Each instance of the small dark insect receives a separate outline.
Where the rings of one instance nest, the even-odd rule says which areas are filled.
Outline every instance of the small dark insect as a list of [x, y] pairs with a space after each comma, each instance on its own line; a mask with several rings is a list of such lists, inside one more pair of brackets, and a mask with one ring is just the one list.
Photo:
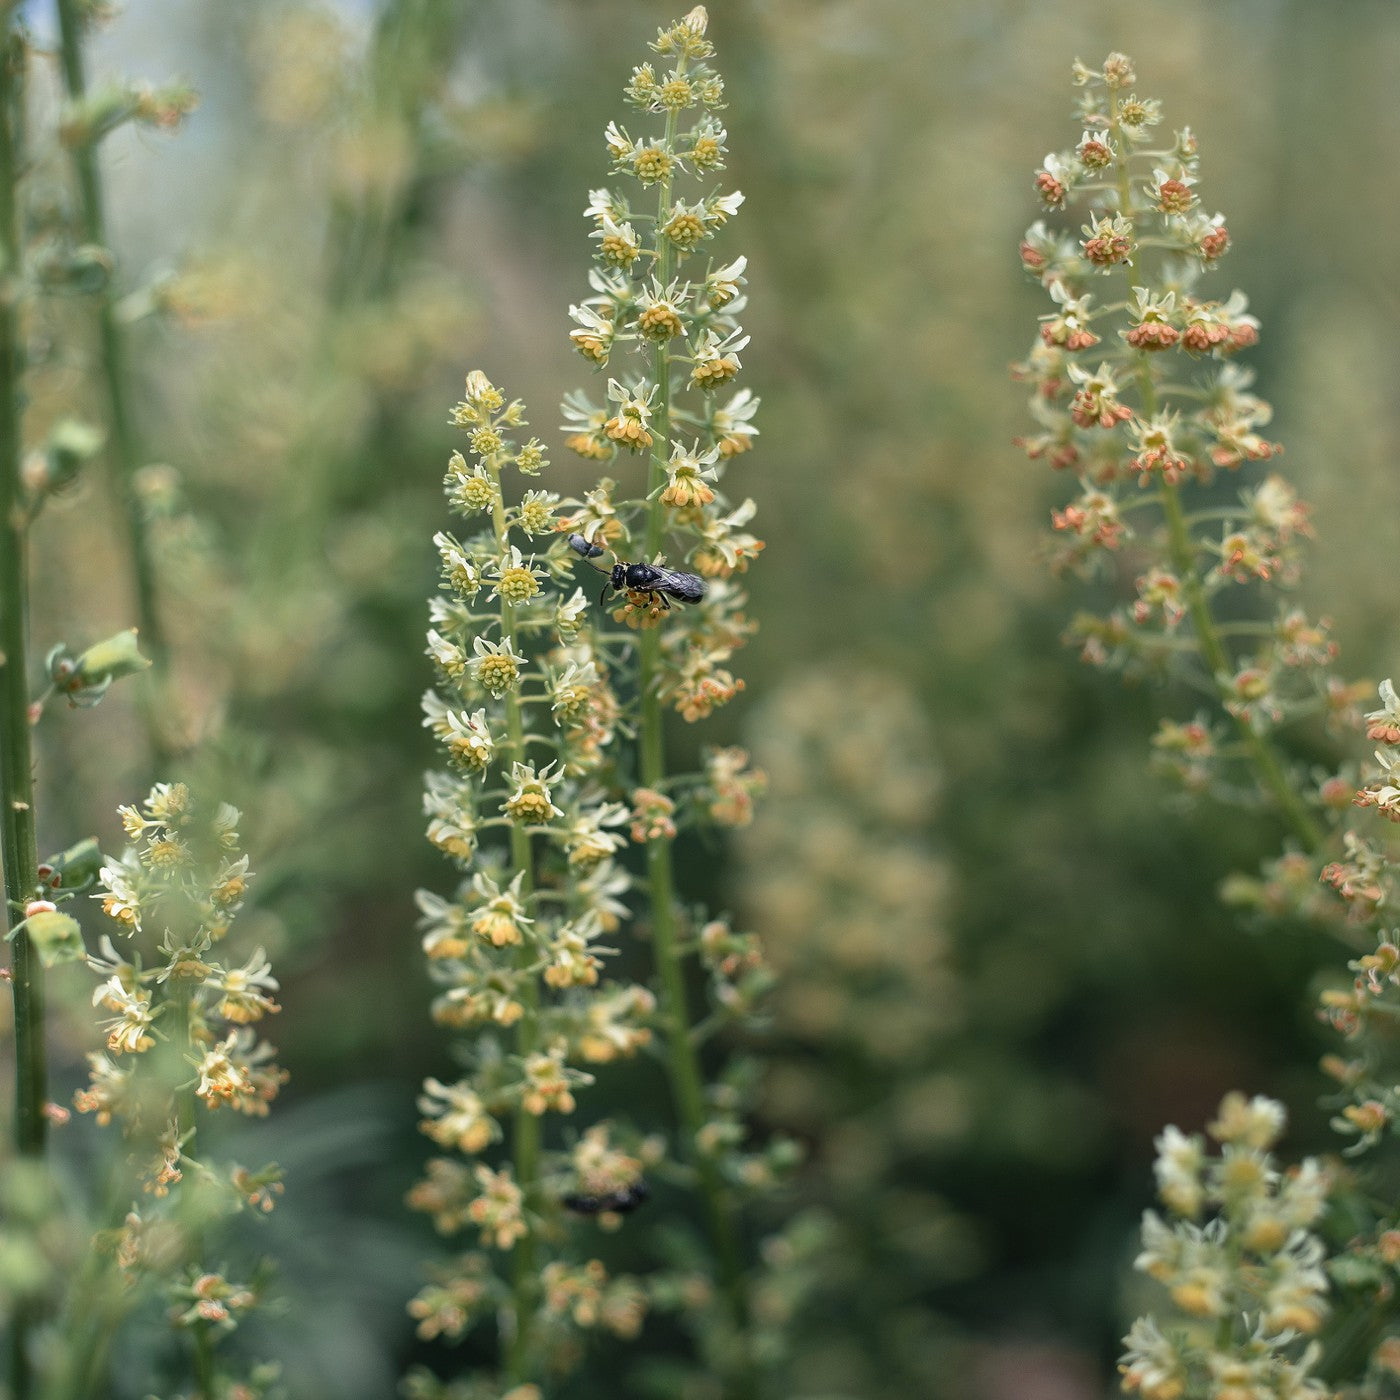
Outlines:
[[605, 1213], [627, 1214], [636, 1209], [649, 1198], [649, 1189], [645, 1181], [639, 1179], [633, 1183], [616, 1191], [596, 1195], [570, 1194], [561, 1197], [561, 1204], [568, 1210], [581, 1215], [593, 1215]]
[[[696, 575], [669, 569], [659, 565], [618, 562], [609, 571], [590, 564], [598, 572], [605, 575], [609, 581], [600, 594], [600, 605], [605, 601], [609, 590], [642, 593], [659, 598], [663, 606], [669, 610], [671, 597], [682, 603], [698, 603], [704, 596], [708, 587], [705, 580]], [[570, 534], [569, 545], [587, 561], [602, 554], [604, 550], [578, 534]]]
[[568, 542], [575, 551], [585, 558], [595, 558], [604, 553], [604, 548], [587, 540], [584, 536], [573, 532], [568, 538]]

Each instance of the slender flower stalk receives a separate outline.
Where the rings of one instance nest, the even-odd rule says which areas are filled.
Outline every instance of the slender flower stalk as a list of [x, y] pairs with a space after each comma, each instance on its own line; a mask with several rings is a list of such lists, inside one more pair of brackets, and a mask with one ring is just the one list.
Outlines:
[[[639, 1328], [646, 1305], [683, 1309], [727, 1395], [751, 1394], [757, 1378], [734, 1203], [738, 1188], [772, 1185], [794, 1158], [785, 1141], [744, 1153], [745, 1075], [733, 1064], [708, 1086], [699, 1050], [717, 1029], [749, 1016], [765, 978], [754, 939], [677, 902], [671, 844], [684, 829], [746, 825], [760, 781], [741, 750], [711, 750], [700, 773], [676, 773], [668, 766], [663, 725], [671, 708], [694, 722], [743, 689], [725, 665], [752, 632], [735, 578], [763, 546], [744, 529], [755, 507], [723, 498], [724, 469], [753, 443], [754, 396], [728, 390], [747, 340], [737, 324], [745, 262], [699, 261], [743, 196], [703, 192], [691, 203], [677, 192], [682, 173], [708, 182], [724, 162], [723, 84], [712, 67], [703, 8], [660, 32], [652, 48], [674, 64], [667, 73], [637, 66], [626, 91], [634, 107], [663, 121], [658, 136], [635, 138], [613, 123], [605, 136], [615, 173], [640, 181], [655, 213], [636, 213], [620, 192], [593, 190], [587, 211], [597, 246], [592, 296], [574, 309], [573, 344], [592, 365], [613, 371], [602, 404], [576, 392], [565, 400], [566, 445], [591, 462], [647, 460], [630, 493], [610, 476], [574, 500], [503, 484], [507, 467], [532, 476], [544, 465], [542, 444], [512, 440], [525, 412], [474, 370], [453, 419], [469, 433], [469, 455], [453, 454], [445, 487], [455, 512], [485, 520], [469, 537], [437, 536], [448, 596], [434, 601], [429, 646], [441, 685], [424, 699], [425, 721], [445, 748], [451, 771], [427, 775], [429, 838], [464, 869], [453, 900], [420, 893], [430, 968], [447, 990], [434, 1007], [441, 1023], [478, 1031], [457, 1084], [427, 1081], [423, 1130], [440, 1145], [478, 1157], [511, 1127], [510, 1162], [497, 1168], [436, 1158], [412, 1199], [448, 1234], [473, 1223], [487, 1250], [512, 1251], [508, 1284], [483, 1250], [465, 1255], [413, 1301], [421, 1335], [456, 1337], [494, 1310], [503, 1316], [501, 1383], [522, 1400], [552, 1371], [576, 1365], [568, 1334], [599, 1323], [626, 1338]], [[647, 1199], [646, 1169], [697, 1188], [710, 1239], [686, 1244], [694, 1269], [610, 1280], [598, 1259], [577, 1260], [577, 1237], [593, 1218], [618, 1224]], [[593, 1123], [564, 1150], [547, 1141], [548, 1113], [573, 1113], [591, 1068], [635, 1051], [659, 1036], [680, 1130], [674, 1153], [660, 1137], [617, 1122]], [[621, 866], [622, 827], [645, 852], [640, 894], [655, 964], [651, 987], [602, 983], [602, 936], [622, 931], [632, 879]], [[686, 981], [693, 963], [708, 974], [712, 1014], [695, 1017]], [[444, 1393], [421, 1372], [409, 1380], [413, 1397]], [[606, 576], [597, 605], [572, 581]], [[633, 754], [614, 741], [618, 732], [637, 736]]]
[[[742, 194], [703, 194], [692, 205], [677, 197], [677, 182], [687, 176], [707, 187], [724, 163], [723, 82], [712, 67], [705, 11], [700, 7], [660, 34], [653, 48], [672, 65], [659, 75], [648, 62], [634, 69], [626, 94], [631, 106], [663, 122], [660, 134], [636, 138], [614, 122], [605, 133], [614, 173], [655, 187], [655, 215], [634, 214], [629, 197], [612, 189], [593, 190], [587, 212], [595, 223], [597, 270], [589, 277], [596, 294], [574, 310], [574, 345], [592, 364], [609, 367], [608, 409], [596, 409], [580, 394], [565, 402], [572, 447], [586, 457], [607, 458], [625, 452], [649, 455], [644, 495], [615, 502], [610, 479], [585, 501], [575, 523], [586, 538], [657, 565], [669, 549], [711, 581], [708, 598], [681, 622], [653, 592], [630, 592], [613, 618], [640, 631], [635, 682], [638, 698], [637, 799], [676, 787], [666, 759], [665, 714], [668, 700], [688, 721], [701, 718], [743, 688], [723, 665], [753, 629], [742, 613], [744, 593], [730, 581], [763, 546], [740, 529], [753, 515], [753, 503], [729, 508], [717, 483], [729, 461], [752, 445], [755, 400], [747, 390], [719, 398], [740, 369], [738, 353], [748, 342], [734, 317], [743, 309], [744, 258], [719, 267], [709, 258], [701, 275], [691, 271], [742, 203]], [[648, 909], [670, 1083], [686, 1154], [693, 1163], [732, 1324], [741, 1336], [747, 1327], [746, 1287], [731, 1193], [716, 1150], [687, 991], [672, 857], [675, 825], [645, 834]], [[636, 233], [633, 221], [650, 225], [649, 236]]]
[[[75, 654], [61, 643], [48, 649], [45, 687], [33, 683], [28, 663], [28, 556], [32, 527], [50, 497], [69, 483], [101, 442], [98, 434], [77, 419], [58, 418], [42, 444], [25, 443], [22, 405], [26, 400], [24, 327], [37, 296], [83, 290], [105, 259], [83, 243], [83, 234], [28, 247], [21, 234], [32, 223], [24, 217], [25, 173], [37, 164], [34, 154], [20, 149], [27, 128], [25, 78], [32, 51], [12, 4], [0, 7], [6, 31], [0, 66], [0, 376], [0, 773], [4, 810], [0, 822], [0, 856], [5, 876], [5, 925], [11, 952], [8, 974], [15, 1002], [15, 1143], [21, 1157], [43, 1160], [49, 1121], [61, 1121], [65, 1111], [47, 1102], [43, 968], [84, 955], [78, 922], [61, 908], [95, 879], [95, 842], [83, 842], [40, 863], [37, 853], [32, 731], [50, 701], [62, 696], [75, 708], [97, 704], [114, 680], [148, 667], [130, 628]], [[17, 1400], [30, 1400], [36, 1379], [29, 1343], [32, 1324], [45, 1305], [38, 1293], [17, 1298], [9, 1339], [10, 1394]], [[66, 116], [60, 127], [61, 140], [84, 128], [108, 130], [123, 119], [158, 119], [168, 105], [147, 92]], [[43, 131], [28, 144], [44, 150]]]
[[[1160, 762], [1192, 791], [1229, 792], [1243, 769], [1259, 799], [1272, 807], [1293, 842], [1318, 863], [1335, 824], [1335, 808], [1285, 759], [1278, 740], [1285, 727], [1322, 720], [1337, 731], [1354, 715], [1359, 692], [1328, 674], [1337, 652], [1325, 619], [1311, 620], [1281, 592], [1299, 577], [1299, 544], [1311, 534], [1307, 509], [1281, 475], [1270, 475], [1239, 493], [1239, 505], [1196, 510], [1188, 495], [1251, 463], [1271, 461], [1283, 450], [1259, 433], [1272, 414], [1235, 358], [1257, 342], [1259, 327], [1240, 292], [1215, 301], [1196, 290], [1230, 245], [1224, 216], [1203, 213], [1198, 194], [1198, 144], [1188, 128], [1160, 139], [1161, 103], [1135, 94], [1131, 62], [1116, 53], [1097, 71], [1076, 65], [1083, 135], [1076, 148], [1048, 156], [1035, 181], [1047, 210], [1064, 210], [1076, 195], [1086, 196], [1088, 220], [1077, 239], [1036, 222], [1021, 245], [1022, 264], [1048, 291], [1055, 305], [1019, 375], [1036, 387], [1030, 408], [1042, 431], [1020, 440], [1028, 455], [1077, 474], [1080, 496], [1053, 516], [1057, 567], [1085, 573], [1118, 556], [1135, 568], [1137, 598], [1105, 617], [1077, 616], [1070, 633], [1089, 662], [1143, 672], [1174, 672], [1213, 698], [1216, 709], [1185, 725], [1165, 721], [1153, 744]], [[1220, 621], [1243, 588], [1276, 595], [1274, 619], [1246, 627]]]
[[243, 1322], [259, 1301], [263, 1282], [236, 1283], [206, 1262], [207, 1240], [220, 1221], [241, 1211], [265, 1214], [283, 1190], [275, 1164], [255, 1170], [218, 1160], [202, 1133], [208, 1114], [226, 1108], [251, 1117], [265, 1117], [287, 1077], [274, 1061], [275, 1050], [253, 1028], [277, 1010], [277, 983], [262, 947], [229, 957], [231, 927], [243, 903], [249, 878], [249, 859], [239, 851], [238, 812], [227, 804], [203, 809], [182, 783], [155, 786], [141, 808], [119, 809], [130, 847], [100, 867], [98, 899], [114, 930], [85, 961], [98, 978], [92, 1001], [104, 1014], [105, 1049], [89, 1054], [89, 1085], [74, 1096], [75, 1108], [121, 1130], [130, 1172], [123, 1182], [130, 1193], [115, 1221], [94, 1240], [94, 1256], [107, 1267], [82, 1274], [69, 1300], [68, 1347], [51, 1392], [66, 1398], [87, 1395], [117, 1327], [136, 1304], [152, 1292], [163, 1300], [169, 1322], [187, 1339], [189, 1364], [198, 1400], [212, 1400], [250, 1377], [232, 1377], [216, 1358], [216, 1342]]
[[0, 270], [5, 294], [0, 297], [0, 688], [0, 746], [0, 773], [4, 781], [3, 843], [7, 930], [10, 936], [12, 989], [14, 997], [17, 1076], [15, 1141], [22, 1154], [39, 1155], [44, 1151], [46, 1086], [42, 976], [29, 929], [15, 929], [38, 887], [29, 678], [26, 665], [28, 584], [27, 563], [30, 516], [21, 479], [23, 357], [17, 308], [22, 261], [19, 231], [18, 186], [21, 164], [18, 113], [24, 101], [23, 47], [7, 27], [0, 62]]
[[[108, 449], [113, 475], [113, 488], [123, 514], [135, 592], [136, 614], [144, 645], [155, 666], [143, 707], [154, 763], [158, 768], [169, 754], [166, 727], [162, 722], [159, 690], [164, 681], [168, 659], [164, 625], [159, 604], [157, 573], [147, 507], [138, 488], [138, 471], [142, 464], [133, 416], [125, 334], [117, 316], [112, 278], [104, 275], [95, 294], [99, 368], [108, 418]], [[56, 0], [59, 25], [59, 58], [68, 104], [63, 133], [77, 188], [76, 233], [89, 254], [111, 261], [98, 150], [101, 140], [121, 117], [167, 128], [177, 123], [193, 103], [191, 93], [177, 86], [160, 93], [136, 86], [90, 95], [85, 69], [84, 38], [89, 21], [79, 0]]]
[[[536, 1256], [534, 1235], [526, 1230], [514, 1249], [513, 1274], [515, 1330], [510, 1342], [508, 1377], [518, 1382], [528, 1379], [532, 1338], [531, 1323], [536, 1285]], [[516, 1182], [523, 1185], [525, 1207], [530, 1208], [539, 1173], [540, 1127], [538, 1115], [530, 1111], [523, 1095], [514, 1112], [513, 1161]], [[498, 561], [514, 560], [502, 489], [502, 461], [493, 455], [483, 461], [492, 489], [491, 520]], [[512, 869], [519, 873], [519, 895], [527, 901], [534, 893], [534, 854], [530, 824], [513, 821], [509, 830]], [[516, 1052], [527, 1065], [538, 1047], [539, 987], [532, 977], [522, 983], [522, 1003], [524, 1010], [516, 1031]], [[518, 691], [513, 687], [503, 696], [509, 750], [524, 759], [526, 752], [524, 712]], [[498, 588], [500, 634], [512, 654], [519, 651], [515, 612], [509, 589]], [[532, 953], [522, 944], [516, 961], [523, 970], [529, 970]], [[520, 579], [522, 591], [528, 586]]]
[[[701, 1066], [690, 1032], [692, 1022], [678, 942], [677, 909], [670, 836], [664, 835], [645, 842], [652, 938], [666, 1024], [666, 1046], [672, 1090], [689, 1151], [696, 1164], [714, 1246], [738, 1329], [747, 1328], [747, 1301], [732, 1206], [712, 1155], [701, 1146], [706, 1117]], [[654, 340], [653, 373], [658, 398], [653, 421], [643, 558], [651, 560], [661, 557], [674, 505], [665, 499], [672, 445], [678, 423], [673, 421], [674, 375], [681, 366], [673, 363], [672, 334]], [[667, 779], [662, 691], [667, 675], [660, 628], [643, 629], [639, 644], [639, 687], [641, 702], [638, 769], [642, 788], [662, 792]], [[658, 148], [672, 163], [657, 184], [653, 278], [663, 289], [672, 287], [678, 253], [677, 239], [660, 232], [674, 226], [673, 186], [680, 152], [677, 141], [679, 106], [663, 94], [644, 104], [643, 111], [664, 111], [665, 131]], [[709, 58], [714, 50], [705, 37], [704, 11], [697, 11], [673, 29], [659, 51], [675, 56], [675, 64], [664, 85], [685, 86], [714, 79], [708, 68], [688, 76], [689, 64]], [[682, 239], [678, 256], [684, 257], [689, 241]], [[695, 132], [695, 140], [704, 140], [704, 123]], [[695, 172], [716, 168], [706, 160]]]
[[[1393, 1034], [1400, 956], [1390, 912], [1399, 867], [1386, 843], [1341, 827], [1351, 804], [1400, 814], [1400, 705], [1390, 681], [1381, 688], [1382, 707], [1365, 716], [1368, 737], [1382, 745], [1363, 783], [1352, 764], [1306, 771], [1284, 757], [1284, 731], [1322, 723], [1335, 734], [1360, 725], [1365, 686], [1345, 683], [1330, 671], [1338, 653], [1327, 619], [1311, 619], [1283, 592], [1299, 578], [1299, 543], [1311, 534], [1307, 508], [1278, 474], [1242, 490], [1237, 506], [1190, 499], [1219, 475], [1275, 458], [1282, 449], [1260, 434], [1272, 414], [1234, 358], [1259, 338], [1242, 293], [1209, 300], [1195, 290], [1230, 245], [1224, 217], [1200, 209], [1196, 139], [1184, 128], [1168, 142], [1154, 138], [1161, 104], [1136, 95], [1131, 61], [1113, 53], [1098, 71], [1076, 64], [1083, 134], [1075, 149], [1048, 155], [1035, 183], [1047, 209], [1062, 210], [1078, 192], [1089, 196], [1081, 239], [1034, 224], [1021, 246], [1022, 262], [1055, 302], [1021, 374], [1037, 388], [1030, 407], [1042, 431], [1021, 441], [1029, 455], [1078, 475], [1080, 496], [1053, 516], [1059, 566], [1079, 571], [1136, 553], [1137, 599], [1105, 617], [1079, 616], [1070, 631], [1087, 661], [1143, 672], [1182, 674], [1214, 703], [1189, 721], [1163, 720], [1153, 743], [1159, 765], [1188, 791], [1274, 811], [1290, 843], [1258, 876], [1233, 876], [1225, 897], [1257, 917], [1291, 916], [1329, 926], [1352, 951], [1367, 930], [1376, 946], [1348, 963], [1352, 984], [1326, 990], [1320, 1012], [1351, 1044], [1323, 1064], [1340, 1087], [1333, 1124], [1353, 1157], [1395, 1137]], [[1283, 1175], [1268, 1154], [1283, 1126], [1282, 1105], [1230, 1095], [1210, 1131], [1222, 1153], [1211, 1161], [1202, 1142], [1170, 1127], [1159, 1141], [1157, 1172], [1168, 1221], [1148, 1212], [1138, 1267], [1165, 1284], [1185, 1323], [1167, 1328], [1141, 1317], [1126, 1340], [1122, 1386], [1148, 1400], [1185, 1400], [1198, 1395], [1318, 1398], [1337, 1393], [1332, 1382], [1359, 1383], [1358, 1396], [1386, 1393], [1400, 1364], [1387, 1324], [1400, 1225], [1389, 1191], [1353, 1173], [1330, 1180], [1310, 1161]], [[1327, 1205], [1347, 1220], [1348, 1245], [1330, 1255], [1311, 1227]], [[1331, 1290], [1339, 1320], [1321, 1332]], [[1273, 618], [1259, 617], [1259, 596], [1273, 597]]]
[[[470, 1036], [467, 1074], [452, 1084], [428, 1079], [420, 1103], [424, 1132], [440, 1147], [479, 1160], [510, 1129], [509, 1160], [496, 1168], [438, 1156], [410, 1198], [447, 1235], [475, 1225], [484, 1247], [443, 1268], [410, 1305], [422, 1336], [457, 1338], [489, 1316], [501, 1316], [501, 1382], [522, 1400], [544, 1375], [577, 1362], [573, 1332], [598, 1325], [626, 1337], [639, 1329], [645, 1300], [633, 1280], [608, 1278], [596, 1259], [578, 1263], [561, 1224], [569, 1199], [639, 1193], [643, 1159], [625, 1133], [598, 1123], [579, 1142], [544, 1145], [546, 1116], [573, 1114], [592, 1067], [632, 1054], [649, 1041], [654, 1000], [644, 988], [602, 981], [603, 937], [617, 930], [628, 911], [618, 898], [631, 882], [614, 864], [627, 809], [609, 800], [598, 775], [609, 757], [619, 711], [585, 621], [586, 599], [571, 583], [552, 492], [508, 489], [505, 472], [531, 479], [547, 466], [541, 442], [508, 436], [526, 425], [524, 408], [474, 370], [452, 418], [468, 435], [469, 457], [454, 452], [444, 485], [453, 510], [476, 527], [463, 537], [436, 536], [446, 593], [433, 601], [428, 643], [440, 684], [424, 696], [424, 722], [440, 743], [449, 768], [426, 775], [427, 836], [464, 874], [451, 900], [420, 891], [424, 952], [442, 992], [433, 1006], [439, 1024]], [[432, 1379], [419, 1373], [414, 1394], [434, 1394]], [[510, 1257], [498, 1274], [491, 1251]]]
[[[0, 817], [0, 862], [4, 872], [5, 928], [10, 948], [8, 975], [14, 1002], [15, 1082], [14, 1141], [20, 1155], [39, 1159], [45, 1152], [47, 1085], [43, 976], [31, 930], [22, 925], [38, 884], [29, 685], [26, 661], [28, 584], [28, 515], [21, 485], [22, 355], [18, 303], [22, 267], [18, 207], [20, 110], [24, 101], [24, 52], [9, 7], [5, 7], [0, 72], [0, 413], [0, 783], [4, 807]], [[29, 1302], [21, 1302], [14, 1310], [8, 1337], [8, 1380], [12, 1400], [28, 1400], [32, 1392], [29, 1341], [34, 1317]]]

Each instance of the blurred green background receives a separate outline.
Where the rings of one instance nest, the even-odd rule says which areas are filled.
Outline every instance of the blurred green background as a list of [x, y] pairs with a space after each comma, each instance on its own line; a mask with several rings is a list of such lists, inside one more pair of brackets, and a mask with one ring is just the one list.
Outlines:
[[[739, 660], [747, 694], [674, 744], [745, 742], [774, 779], [765, 814], [725, 850], [693, 849], [683, 881], [763, 934], [785, 976], [769, 1041], [765, 1123], [798, 1133], [811, 1155], [782, 1210], [809, 1211], [829, 1241], [796, 1319], [792, 1396], [1084, 1400], [1110, 1392], [1118, 1339], [1142, 1297], [1129, 1271], [1157, 1130], [1201, 1125], [1227, 1087], [1280, 1094], [1295, 1112], [1290, 1150], [1325, 1142], [1308, 985], [1339, 957], [1306, 929], [1244, 929], [1215, 899], [1220, 880], [1277, 850], [1279, 831], [1225, 812], [1180, 812], [1147, 770], [1152, 717], [1196, 702], [1087, 671], [1057, 640], [1084, 589], [1050, 579], [1039, 560], [1047, 511], [1068, 486], [1010, 444], [1029, 421], [1006, 367], [1030, 345], [1044, 298], [1021, 274], [1015, 246], [1037, 211], [1030, 176], [1047, 151], [1075, 143], [1069, 63], [1120, 49], [1136, 58], [1141, 91], [1200, 137], [1205, 207], [1226, 212], [1235, 247], [1212, 286], [1244, 288], [1264, 330], [1252, 363], [1319, 533], [1303, 588], [1310, 606], [1333, 617], [1351, 675], [1384, 676], [1400, 658], [1394, 576], [1400, 364], [1394, 230], [1400, 213], [1400, 7], [1388, 0], [1082, 0], [713, 0], [710, 32], [729, 88], [730, 178], [748, 197], [722, 251], [749, 256], [747, 384], [763, 397], [759, 449], [741, 463], [768, 548], [748, 578], [763, 630]], [[471, 1360], [418, 1349], [403, 1307], [437, 1241], [400, 1203], [427, 1151], [414, 1126], [417, 1081], [448, 1066], [413, 928], [412, 890], [450, 880], [421, 835], [425, 599], [434, 587], [448, 410], [472, 366], [524, 399], [555, 455], [549, 489], [579, 491], [595, 474], [558, 448], [557, 401], [591, 372], [568, 348], [566, 306], [586, 294], [586, 192], [606, 180], [602, 132], [647, 41], [679, 11], [638, 0], [385, 0], [323, 4], [142, 0], [100, 34], [93, 71], [191, 79], [203, 102], [178, 138], [120, 133], [103, 149], [123, 287], [172, 271], [161, 314], [131, 330], [145, 478], [177, 678], [171, 718], [187, 749], [171, 773], [155, 773], [131, 694], [47, 720], [40, 736], [46, 846], [93, 831], [118, 845], [114, 808], [160, 777], [183, 776], [241, 807], [256, 878], [251, 922], [282, 977], [284, 1010], [272, 1032], [293, 1079], [275, 1113], [229, 1150], [285, 1165], [288, 1196], [260, 1237], [279, 1260], [287, 1303], [269, 1338], [296, 1396], [383, 1400], [409, 1357], [450, 1370]], [[36, 544], [34, 637], [81, 646], [132, 622], [128, 575], [100, 471], [45, 515]], [[644, 1069], [611, 1088], [642, 1121], [665, 1114], [660, 1075]], [[59, 1081], [78, 1082], [87, 1018], [76, 973]], [[78, 362], [36, 392], [37, 414], [95, 392]], [[569, 1395], [636, 1394], [620, 1374]], [[660, 1327], [639, 1348], [661, 1356], [676, 1340]]]

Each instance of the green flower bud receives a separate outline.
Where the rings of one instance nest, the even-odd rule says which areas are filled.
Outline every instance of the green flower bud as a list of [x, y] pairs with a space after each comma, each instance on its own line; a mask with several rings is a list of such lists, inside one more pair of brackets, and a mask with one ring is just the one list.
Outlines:
[[63, 963], [81, 961], [86, 957], [86, 951], [78, 922], [70, 916], [48, 906], [31, 915], [19, 926], [25, 929], [42, 965], [47, 968]]
[[46, 659], [46, 667], [54, 689], [67, 696], [71, 706], [89, 708], [98, 704], [113, 681], [148, 668], [153, 663], [139, 653], [136, 629], [128, 629], [90, 647], [75, 658], [62, 643], [52, 648]]
[[46, 470], [43, 488], [46, 493], [56, 492], [73, 480], [82, 466], [101, 449], [105, 434], [90, 424], [71, 418], [63, 418], [56, 423], [50, 431], [44, 451]]
[[88, 837], [77, 843], [65, 851], [48, 857], [38, 868], [40, 880], [51, 888], [69, 890], [82, 887], [96, 879], [104, 860], [97, 838]]
[[77, 673], [85, 687], [102, 685], [149, 668], [153, 663], [140, 654], [137, 641], [137, 631], [132, 627], [88, 648], [77, 658]]

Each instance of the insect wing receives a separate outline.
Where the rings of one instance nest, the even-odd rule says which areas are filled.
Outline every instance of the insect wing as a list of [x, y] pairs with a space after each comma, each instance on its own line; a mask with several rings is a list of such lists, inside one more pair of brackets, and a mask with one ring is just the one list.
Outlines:
[[609, 1208], [618, 1213], [628, 1213], [636, 1209], [648, 1200], [650, 1193], [648, 1185], [644, 1180], [640, 1179], [612, 1194]]
[[587, 559], [596, 558], [604, 553], [603, 547], [592, 543], [580, 534], [574, 533], [569, 535], [568, 540], [570, 547], [581, 556]]
[[599, 1214], [605, 1207], [607, 1197], [591, 1196], [579, 1193], [563, 1195], [560, 1200], [565, 1209], [578, 1214], [587, 1215]]
[[658, 567], [656, 571], [658, 577], [654, 585], [678, 600], [689, 603], [699, 602], [704, 596], [707, 590], [707, 583], [697, 575]]

